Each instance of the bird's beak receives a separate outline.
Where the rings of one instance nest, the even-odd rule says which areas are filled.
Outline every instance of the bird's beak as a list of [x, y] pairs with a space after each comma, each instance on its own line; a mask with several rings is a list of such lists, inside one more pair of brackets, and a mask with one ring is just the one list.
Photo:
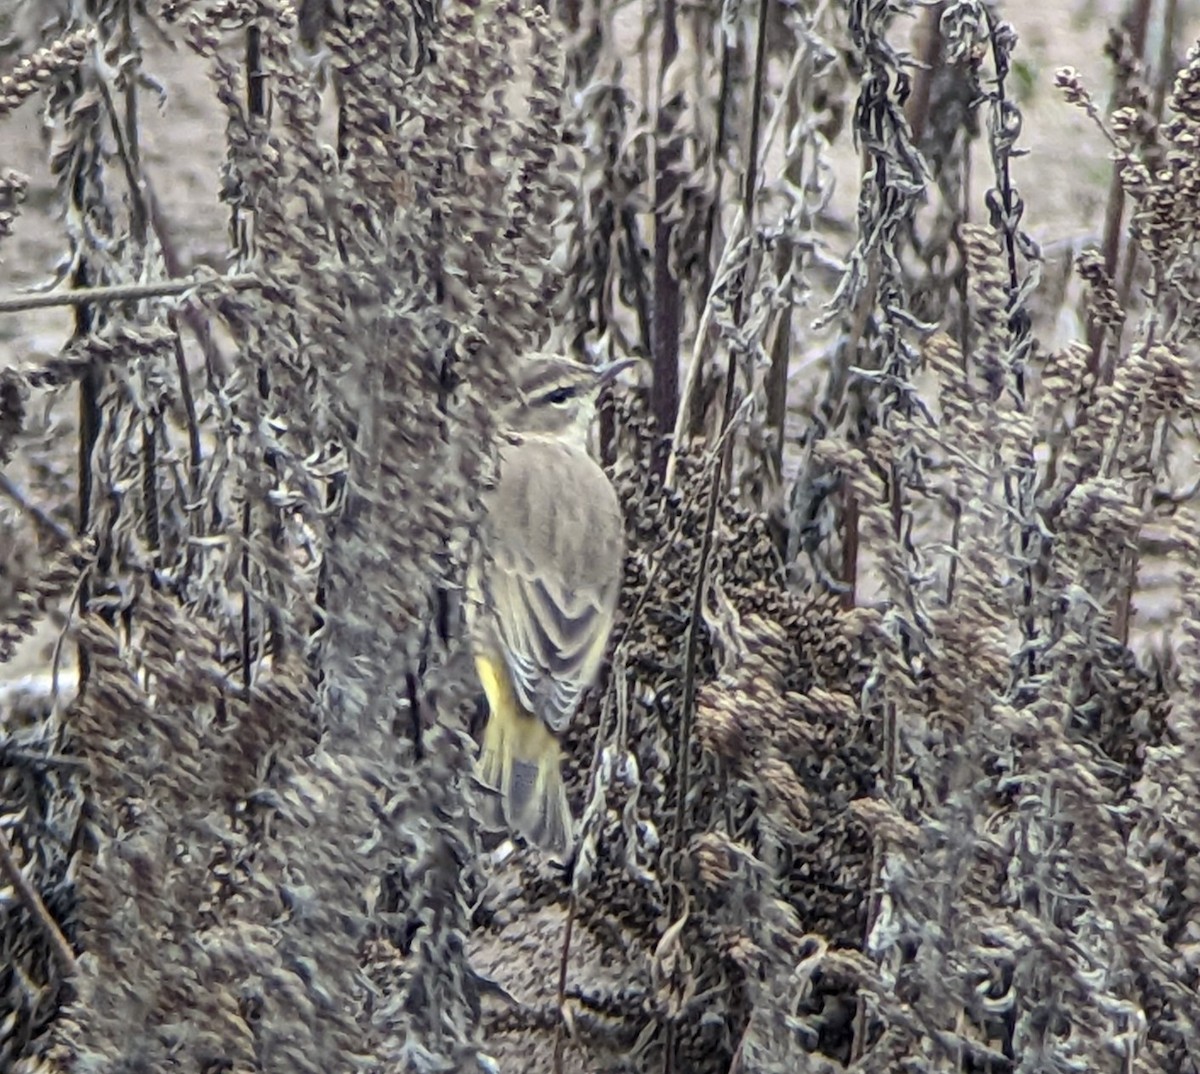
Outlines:
[[612, 382], [619, 373], [637, 364], [639, 359], [630, 357], [613, 361], [596, 369], [597, 382], [602, 385]]

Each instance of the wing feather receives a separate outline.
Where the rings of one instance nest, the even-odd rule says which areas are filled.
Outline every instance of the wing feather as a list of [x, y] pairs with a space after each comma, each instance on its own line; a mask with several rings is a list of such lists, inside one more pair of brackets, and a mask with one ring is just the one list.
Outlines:
[[491, 560], [481, 594], [497, 649], [504, 655], [518, 700], [556, 733], [563, 731], [598, 670], [611, 629], [621, 573], [622, 521], [616, 495], [601, 468], [583, 450], [549, 440], [511, 446], [502, 453], [499, 485], [488, 504], [488, 541]]

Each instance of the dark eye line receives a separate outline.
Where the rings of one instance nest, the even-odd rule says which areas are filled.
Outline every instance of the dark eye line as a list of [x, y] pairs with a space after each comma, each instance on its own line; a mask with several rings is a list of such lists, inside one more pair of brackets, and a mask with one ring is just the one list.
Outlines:
[[568, 387], [561, 387], [545, 394], [540, 397], [539, 402], [545, 404], [556, 405], [560, 405], [570, 400], [576, 393], [574, 388]]

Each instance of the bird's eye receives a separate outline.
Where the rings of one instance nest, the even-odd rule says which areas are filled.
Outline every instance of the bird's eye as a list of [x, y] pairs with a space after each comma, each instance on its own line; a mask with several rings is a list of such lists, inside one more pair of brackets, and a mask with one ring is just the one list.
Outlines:
[[560, 387], [544, 395], [541, 400], [545, 404], [556, 406], [564, 405], [574, 397], [576, 391], [571, 387]]

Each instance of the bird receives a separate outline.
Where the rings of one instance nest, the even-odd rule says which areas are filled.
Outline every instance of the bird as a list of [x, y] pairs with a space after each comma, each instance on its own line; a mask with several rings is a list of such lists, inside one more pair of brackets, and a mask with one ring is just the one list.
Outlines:
[[624, 522], [618, 497], [603, 468], [588, 454], [587, 439], [600, 389], [635, 360], [625, 359], [594, 367], [553, 353], [528, 355], [515, 371], [515, 398], [498, 409], [498, 474], [495, 486], [483, 494], [482, 536], [467, 574], [467, 604], [475, 666], [489, 708], [475, 774], [485, 788], [486, 820], [551, 854], [565, 856], [573, 847], [573, 820], [561, 772], [561, 738], [601, 666], [613, 626], [623, 572]]

